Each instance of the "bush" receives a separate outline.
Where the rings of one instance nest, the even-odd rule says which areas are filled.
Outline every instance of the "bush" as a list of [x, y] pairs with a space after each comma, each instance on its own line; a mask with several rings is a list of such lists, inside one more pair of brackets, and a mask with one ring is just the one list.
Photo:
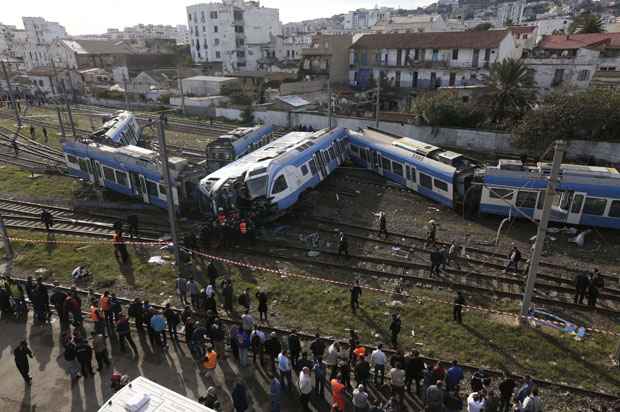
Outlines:
[[565, 91], [557, 92], [546, 97], [538, 107], [526, 113], [522, 120], [513, 130], [515, 142], [518, 146], [528, 150], [539, 151], [544, 150], [556, 140], [582, 140], [620, 142], [620, 92], [610, 89], [594, 88], [570, 94]]
[[436, 127], [476, 128], [484, 123], [486, 116], [474, 103], [464, 103], [462, 99], [455, 93], [451, 91], [441, 91], [437, 92], [430, 92], [417, 97], [414, 104], [413, 111], [421, 122], [423, 124]]

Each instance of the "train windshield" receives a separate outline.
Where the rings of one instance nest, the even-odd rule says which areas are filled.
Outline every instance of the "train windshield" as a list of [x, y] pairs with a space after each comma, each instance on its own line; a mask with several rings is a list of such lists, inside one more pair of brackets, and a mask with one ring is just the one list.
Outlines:
[[268, 176], [264, 175], [264, 176], [256, 178], [246, 181], [246, 185], [248, 189], [250, 195], [252, 199], [263, 196], [266, 196], [267, 192], [267, 186]]

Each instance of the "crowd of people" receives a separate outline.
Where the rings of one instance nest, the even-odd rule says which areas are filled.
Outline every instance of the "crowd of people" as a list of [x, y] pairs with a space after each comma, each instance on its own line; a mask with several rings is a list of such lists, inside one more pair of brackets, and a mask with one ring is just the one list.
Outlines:
[[[346, 341], [324, 339], [317, 333], [311, 341], [293, 330], [283, 336], [268, 328], [269, 292], [261, 289], [254, 291], [246, 289], [236, 296], [232, 280], [219, 275], [216, 265], [212, 261], [207, 268], [207, 283], [205, 287], [190, 277], [178, 276], [175, 282], [176, 297], [183, 310], [175, 310], [170, 303], [160, 309], [138, 298], [125, 305], [113, 292], [106, 291], [100, 296], [91, 291], [84, 302], [75, 288], [68, 290], [57, 286], [48, 287], [39, 279], [28, 278], [23, 284], [6, 278], [0, 290], [0, 307], [3, 319], [15, 315], [16, 301], [25, 306], [27, 300], [32, 304], [36, 324], [48, 325], [53, 312], [58, 318], [62, 333], [63, 356], [67, 373], [71, 380], [86, 379], [95, 374], [93, 359], [99, 372], [110, 367], [109, 345], [118, 345], [119, 351], [138, 357], [138, 347], [133, 337], [135, 333], [148, 338], [151, 347], [166, 352], [170, 344], [181, 345], [180, 332], [184, 334], [185, 342], [201, 374], [211, 385], [199, 402], [217, 410], [221, 404], [213, 375], [221, 363], [230, 357], [243, 369], [259, 366], [271, 375], [270, 391], [272, 411], [279, 411], [284, 396], [293, 397], [301, 410], [310, 410], [309, 404], [329, 399], [333, 411], [346, 411], [348, 398], [355, 411], [406, 411], [407, 397], [414, 394], [421, 399], [428, 411], [512, 411], [515, 406], [519, 411], [542, 412], [542, 402], [535, 384], [528, 378], [519, 383], [507, 374], [497, 385], [491, 382], [491, 376], [483, 370], [475, 372], [467, 384], [463, 370], [456, 360], [448, 365], [423, 359], [417, 351], [402, 351], [398, 339], [401, 328], [401, 318], [395, 313], [389, 327], [391, 334], [390, 351], [382, 344], [369, 348], [361, 344], [359, 334], [352, 329]], [[30, 384], [28, 359], [33, 354], [24, 340], [14, 350], [15, 362], [26, 383]], [[246, 411], [251, 403], [245, 383], [240, 379], [231, 390], [232, 402], [236, 411]], [[351, 305], [353, 312], [360, 305], [361, 289], [357, 282], [351, 286]], [[223, 311], [230, 315], [241, 313], [240, 322], [229, 324], [219, 316]], [[115, 371], [113, 386], [118, 390], [120, 375]], [[82, 311], [85, 307], [89, 322], [85, 325]]]

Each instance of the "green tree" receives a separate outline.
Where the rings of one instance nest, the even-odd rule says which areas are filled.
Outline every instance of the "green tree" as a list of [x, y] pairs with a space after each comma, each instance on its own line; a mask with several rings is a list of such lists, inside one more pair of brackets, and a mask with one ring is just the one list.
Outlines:
[[415, 101], [412, 110], [416, 115], [420, 123], [431, 126], [440, 127], [474, 128], [478, 127], [484, 122], [485, 116], [474, 103], [470, 103], [466, 104], [454, 91], [442, 90], [443, 91], [425, 93], [418, 96]]
[[525, 64], [518, 60], [510, 58], [491, 65], [489, 77], [487, 81], [488, 90], [483, 100], [484, 104], [489, 108], [490, 120], [495, 126], [506, 127], [505, 122], [520, 119], [524, 113], [530, 109], [536, 101], [535, 82], [532, 75]]
[[241, 113], [241, 120], [243, 124], [249, 125], [253, 125], [254, 123], [254, 115], [253, 108], [251, 105], [246, 105]]
[[605, 32], [604, 25], [600, 17], [592, 14], [588, 12], [585, 12], [576, 17], [569, 27], [568, 32], [572, 34], [573, 33], [583, 34], [590, 33], [601, 33]]
[[584, 140], [620, 142], [620, 97], [620, 92], [612, 89], [602, 88], [594, 88], [572, 93], [565, 90], [556, 92], [546, 97], [539, 106], [527, 113], [522, 120], [512, 131], [517, 145], [525, 149], [542, 153], [554, 140], [562, 139], [567, 140]]

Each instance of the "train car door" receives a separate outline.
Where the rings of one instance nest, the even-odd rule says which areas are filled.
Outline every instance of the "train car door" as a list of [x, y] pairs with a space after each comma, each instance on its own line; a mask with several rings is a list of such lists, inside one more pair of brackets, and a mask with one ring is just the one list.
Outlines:
[[139, 192], [141, 192], [143, 200], [146, 204], [150, 204], [150, 199], [146, 185], [146, 181], [144, 176], [143, 175], [139, 175], [139, 184], [137, 185]]
[[573, 224], [579, 224], [581, 221], [583, 207], [586, 196], [586, 193], [580, 192], [574, 192], [571, 203], [568, 212], [566, 222]]
[[406, 186], [411, 189], [413, 190], [417, 190], [416, 183], [415, 169], [408, 165], [405, 165], [406, 181]]
[[104, 186], [104, 181], [100, 164], [97, 160], [90, 159], [89, 172], [89, 176], [91, 177], [91, 181], [101, 186]]

